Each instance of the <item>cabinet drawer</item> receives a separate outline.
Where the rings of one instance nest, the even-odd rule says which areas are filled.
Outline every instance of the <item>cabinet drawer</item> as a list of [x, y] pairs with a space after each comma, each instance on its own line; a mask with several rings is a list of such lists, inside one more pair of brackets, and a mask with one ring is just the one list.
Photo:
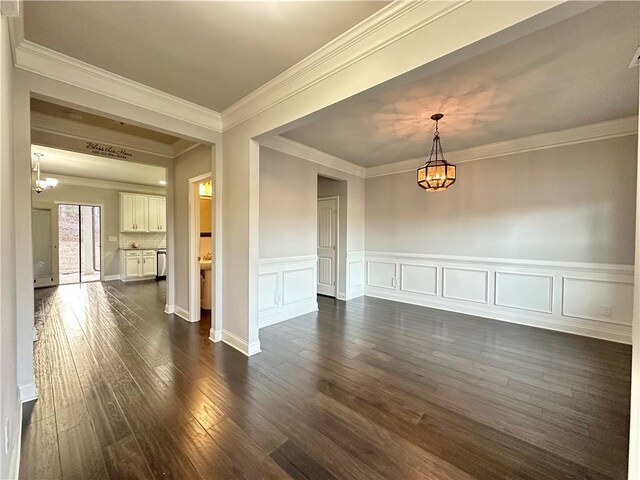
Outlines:
[[129, 250], [125, 252], [125, 253], [127, 257], [137, 257], [141, 256], [141, 252], [139, 251], [129, 251]]
[[154, 250], [144, 250], [142, 253], [143, 255], [148, 256], [152, 255], [156, 255], [156, 251]]

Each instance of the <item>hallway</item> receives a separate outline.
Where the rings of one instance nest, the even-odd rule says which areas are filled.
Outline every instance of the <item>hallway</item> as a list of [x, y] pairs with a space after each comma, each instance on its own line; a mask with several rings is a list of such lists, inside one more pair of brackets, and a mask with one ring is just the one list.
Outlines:
[[247, 478], [402, 478], [507, 478], [626, 478], [630, 360], [629, 346], [365, 297], [345, 303], [319, 297], [320, 311], [260, 330], [263, 352], [249, 359], [226, 344], [209, 342], [209, 320], [194, 324], [164, 313], [164, 281], [133, 284], [110, 282], [36, 290], [38, 340], [34, 349], [39, 400], [25, 414], [20, 476], [27, 479], [76, 478]]

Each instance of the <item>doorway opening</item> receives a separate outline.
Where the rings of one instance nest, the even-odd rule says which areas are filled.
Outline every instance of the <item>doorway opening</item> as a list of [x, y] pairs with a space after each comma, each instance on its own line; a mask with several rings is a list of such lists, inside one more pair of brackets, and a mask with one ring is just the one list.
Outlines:
[[213, 305], [214, 261], [212, 236], [214, 231], [212, 219], [214, 193], [211, 172], [203, 175], [189, 179], [189, 236], [190, 244], [189, 253], [190, 277], [189, 288], [189, 321], [194, 322], [200, 321], [202, 317], [210, 316]]
[[58, 231], [59, 285], [100, 281], [101, 277], [101, 206], [58, 204]]
[[346, 245], [346, 227], [347, 182], [337, 180], [322, 176], [318, 176], [317, 192], [317, 254], [318, 258], [317, 273], [317, 294], [341, 299], [345, 299], [344, 287], [345, 283]]

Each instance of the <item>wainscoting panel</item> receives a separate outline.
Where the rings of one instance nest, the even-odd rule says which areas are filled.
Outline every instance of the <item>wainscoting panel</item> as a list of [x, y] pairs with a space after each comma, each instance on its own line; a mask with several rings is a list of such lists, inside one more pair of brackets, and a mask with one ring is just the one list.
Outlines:
[[552, 313], [553, 295], [553, 276], [526, 273], [506, 272], [497, 271], [495, 279], [495, 305], [544, 313]]
[[461, 268], [443, 267], [443, 297], [448, 298], [480, 303], [487, 303], [489, 286], [488, 283], [488, 271], [475, 269]]
[[585, 318], [602, 322], [626, 325], [631, 325], [633, 305], [633, 282], [623, 282], [605, 281], [597, 279], [563, 277], [563, 315], [571, 317]]
[[366, 295], [500, 320], [626, 343], [630, 343], [633, 302], [633, 266], [466, 257], [376, 252], [365, 252], [364, 261], [366, 274], [364, 290]]
[[364, 295], [364, 251], [347, 252], [347, 276], [346, 281], [347, 285], [346, 290], [346, 300], [348, 300], [359, 297]]
[[395, 290], [397, 283], [397, 272], [398, 264], [394, 262], [382, 261], [367, 261], [367, 285], [372, 287], [390, 289]]
[[409, 264], [401, 264], [401, 274], [400, 289], [406, 292], [429, 295], [437, 295], [437, 279], [438, 271], [437, 267], [429, 265]]
[[317, 310], [317, 256], [286, 257], [260, 260], [259, 285], [259, 326], [264, 327]]

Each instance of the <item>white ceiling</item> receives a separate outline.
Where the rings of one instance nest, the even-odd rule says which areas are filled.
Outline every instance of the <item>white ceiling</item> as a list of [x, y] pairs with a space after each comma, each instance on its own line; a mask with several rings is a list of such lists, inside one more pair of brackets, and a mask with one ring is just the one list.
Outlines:
[[638, 102], [638, 68], [629, 69], [628, 65], [639, 43], [640, 3], [624, 2], [609, 2], [561, 22], [426, 77], [398, 86], [398, 82], [336, 108], [305, 125], [286, 132], [283, 136], [360, 165], [370, 167], [429, 155], [434, 124], [429, 117], [438, 111], [446, 114], [439, 127], [445, 152], [618, 118], [636, 115]]
[[372, 1], [261, 1], [257, 2], [229, 1], [223, 2], [191, 1], [26, 1], [25, 6], [25, 38], [29, 40], [125, 77], [212, 109], [221, 111], [383, 7], [388, 2]]
[[160, 187], [159, 181], [165, 180], [165, 169], [163, 168], [78, 153], [41, 146], [32, 145], [32, 153], [39, 152], [45, 154], [41, 159], [41, 171], [49, 176], [62, 175], [92, 179]]

